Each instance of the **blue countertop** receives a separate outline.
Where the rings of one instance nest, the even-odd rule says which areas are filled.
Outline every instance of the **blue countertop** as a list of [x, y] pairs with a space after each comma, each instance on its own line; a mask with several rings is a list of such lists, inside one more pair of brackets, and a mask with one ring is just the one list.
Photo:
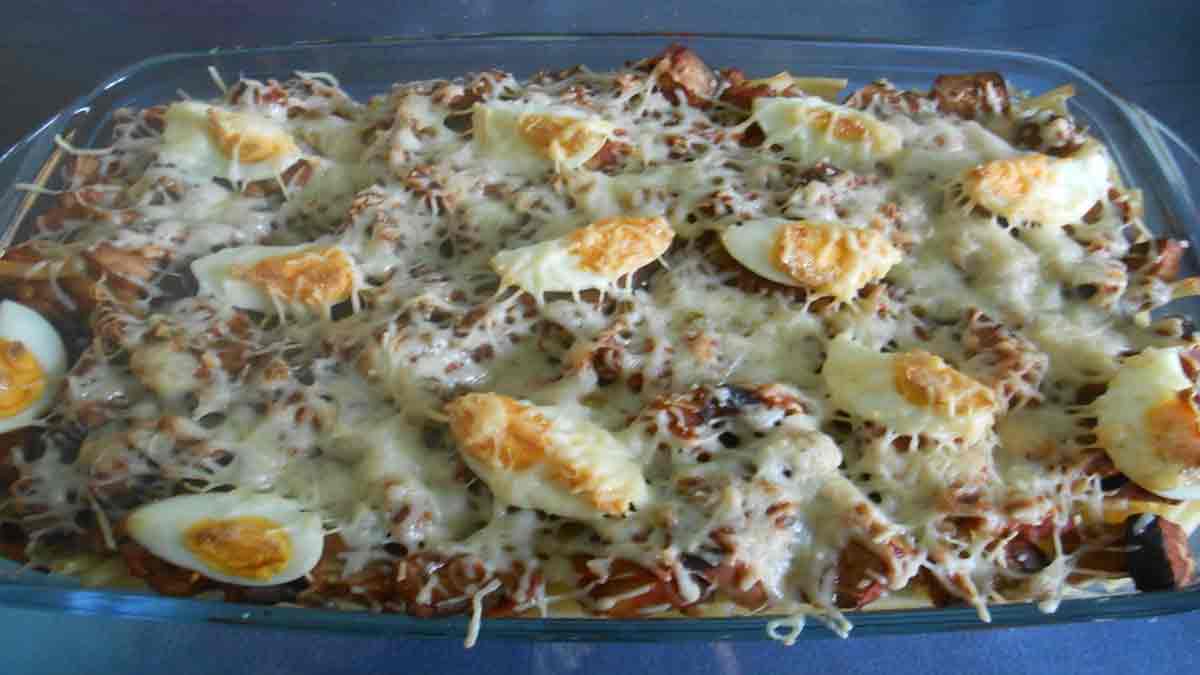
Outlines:
[[[604, 2], [418, 0], [402, 3], [289, 0], [259, 0], [253, 3], [212, 0], [172, 3], [170, 12], [143, 1], [120, 0], [93, 5], [49, 0], [7, 6], [0, 24], [0, 71], [7, 104], [0, 119], [0, 147], [6, 146], [120, 66], [163, 52], [379, 35], [541, 31], [641, 31], [783, 33], [1015, 49], [1059, 57], [1091, 71], [1120, 94], [1151, 111], [1194, 147], [1200, 147], [1200, 49], [1200, 2], [956, 2], [933, 0], [903, 3], [844, 0], [825, 10], [788, 0], [707, 3], [702, 1]], [[771, 643], [646, 645], [530, 644], [485, 641], [467, 653], [458, 641], [410, 641], [218, 625], [178, 625], [81, 616], [65, 616], [0, 608], [0, 673], [213, 673], [468, 672], [484, 667], [488, 673], [665, 672], [766, 673], [807, 671], [908, 673], [1187, 672], [1200, 664], [1200, 612], [1158, 619], [932, 635], [804, 642], [788, 650]]]

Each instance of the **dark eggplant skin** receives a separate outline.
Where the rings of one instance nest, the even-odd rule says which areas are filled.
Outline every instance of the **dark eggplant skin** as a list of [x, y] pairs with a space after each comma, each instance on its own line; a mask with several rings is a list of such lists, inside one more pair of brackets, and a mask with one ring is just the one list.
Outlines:
[[1186, 532], [1178, 524], [1153, 514], [1133, 514], [1125, 520], [1125, 541], [1129, 549], [1126, 554], [1126, 565], [1138, 591], [1154, 591], [1173, 590], [1186, 586], [1194, 580], [1196, 567], [1190, 548]]

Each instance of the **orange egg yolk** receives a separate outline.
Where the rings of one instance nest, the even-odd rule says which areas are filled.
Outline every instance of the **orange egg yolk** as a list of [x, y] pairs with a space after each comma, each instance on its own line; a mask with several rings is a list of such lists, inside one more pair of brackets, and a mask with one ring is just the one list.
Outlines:
[[233, 276], [260, 286], [273, 296], [289, 301], [296, 301], [315, 307], [332, 305], [345, 300], [351, 296], [354, 286], [354, 277], [352, 264], [347, 254], [339, 248], [311, 249], [266, 258], [248, 266], [234, 266], [232, 272]]
[[972, 169], [968, 174], [965, 187], [970, 196], [989, 208], [1003, 208], [1006, 200], [1016, 200], [1025, 197], [1031, 193], [1036, 183], [1045, 180], [1049, 173], [1051, 159], [1043, 155], [1035, 154], [1007, 160], [995, 160]]
[[824, 133], [829, 131], [831, 124], [833, 128], [832, 135], [839, 140], [847, 142], [855, 142], [860, 141], [867, 135], [867, 130], [863, 123], [851, 118], [839, 116], [835, 117], [832, 112], [825, 110], [808, 111], [806, 121], [813, 130]]
[[663, 218], [637, 218], [625, 217], [599, 220], [568, 235], [569, 251], [580, 258], [581, 265], [584, 269], [615, 278], [631, 273], [658, 258], [669, 248], [675, 233]]
[[284, 569], [291, 558], [292, 544], [289, 535], [281, 525], [267, 518], [259, 516], [242, 516], [228, 519], [200, 519], [184, 532], [184, 543], [188, 550], [207, 566], [226, 575], [262, 581], [268, 579]]
[[826, 225], [794, 222], [780, 229], [773, 244], [771, 259], [775, 268], [787, 274], [800, 284], [812, 288], [816, 288], [832, 283], [841, 274], [852, 267], [855, 252], [851, 247], [852, 240], [846, 236], [839, 236], [839, 231]]
[[893, 379], [896, 389], [906, 400], [915, 405], [932, 408], [942, 415], [954, 415], [971, 414], [993, 407], [995, 403], [993, 392], [970, 377], [952, 368], [939, 357], [923, 350], [913, 350], [896, 356], [893, 367]]
[[260, 162], [295, 151], [295, 145], [286, 134], [269, 127], [261, 121], [242, 113], [210, 109], [208, 113], [208, 132], [211, 139], [225, 156], [247, 164]]
[[522, 138], [549, 159], [556, 159], [559, 151], [565, 157], [573, 156], [582, 152], [590, 145], [598, 141], [603, 135], [589, 128], [585, 121], [573, 118], [528, 113], [520, 116], [517, 123], [518, 131]]
[[0, 418], [10, 418], [28, 409], [41, 397], [45, 388], [45, 374], [32, 352], [20, 342], [0, 339]]
[[1188, 467], [1200, 467], [1200, 417], [1192, 400], [1193, 392], [1190, 388], [1181, 391], [1151, 408], [1146, 412], [1146, 423], [1154, 448], [1161, 456]]

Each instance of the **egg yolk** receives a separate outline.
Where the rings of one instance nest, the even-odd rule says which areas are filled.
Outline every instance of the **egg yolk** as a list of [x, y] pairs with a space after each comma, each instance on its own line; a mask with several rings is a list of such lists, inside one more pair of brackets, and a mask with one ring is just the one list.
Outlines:
[[286, 134], [270, 126], [265, 122], [245, 114], [215, 109], [209, 109], [208, 114], [208, 133], [213, 142], [225, 156], [243, 163], [256, 163], [280, 156], [294, 149], [294, 143]]
[[1007, 200], [1018, 200], [1030, 194], [1035, 184], [1046, 179], [1050, 169], [1049, 158], [1043, 155], [1035, 154], [1009, 160], [994, 160], [969, 171], [964, 187], [967, 193], [987, 209], [999, 212], [1008, 206]]
[[1192, 402], [1192, 389], [1183, 389], [1175, 396], [1167, 399], [1146, 411], [1146, 428], [1150, 435], [1154, 451], [1165, 458], [1188, 467], [1200, 467], [1200, 425], [1198, 425], [1198, 414]]
[[33, 405], [43, 394], [45, 387], [45, 374], [32, 352], [20, 342], [0, 339], [0, 418], [9, 418], [19, 414]]
[[523, 471], [542, 461], [546, 454], [546, 439], [551, 424], [538, 412], [509, 397], [496, 394], [468, 394], [453, 401], [447, 408], [452, 433], [467, 453], [497, 469]]
[[235, 265], [232, 270], [233, 276], [264, 288], [272, 296], [303, 303], [315, 307], [332, 305], [345, 300], [351, 296], [354, 286], [354, 275], [351, 261], [345, 252], [337, 248], [311, 249], [265, 258], [251, 265]]
[[566, 117], [526, 113], [518, 117], [517, 126], [520, 136], [528, 143], [541, 151], [543, 155], [550, 159], [556, 159], [574, 156], [600, 141], [603, 135], [591, 128], [585, 120]]
[[909, 402], [917, 406], [931, 407], [943, 415], [965, 415], [992, 408], [995, 403], [993, 392], [970, 377], [954, 369], [938, 356], [921, 350], [896, 355], [893, 366], [893, 376], [895, 389]]
[[829, 110], [816, 110], [803, 113], [805, 118], [803, 121], [813, 130], [824, 133], [829, 132], [832, 125], [831, 135], [838, 140], [846, 142], [857, 142], [863, 140], [869, 131], [861, 121], [845, 116], [836, 116]]
[[634, 271], [654, 260], [668, 249], [675, 233], [663, 218], [610, 218], [595, 222], [572, 233], [568, 238], [571, 253], [579, 257], [583, 269], [613, 277], [619, 277]]
[[492, 393], [465, 394], [448, 404], [446, 410], [450, 419], [450, 430], [463, 452], [494, 470], [515, 472], [526, 471], [538, 466], [544, 467], [549, 481], [556, 483], [602, 512], [614, 515], [623, 515], [627, 509], [629, 499], [605, 486], [605, 478], [600, 472], [557, 448], [550, 442], [551, 423], [539, 410], [506, 396]]
[[226, 575], [255, 580], [266, 580], [283, 570], [291, 558], [292, 544], [289, 535], [281, 525], [267, 518], [259, 516], [241, 516], [228, 519], [201, 519], [188, 528], [184, 534], [184, 543], [188, 550], [207, 566]]
[[776, 268], [804, 286], [811, 288], [823, 287], [835, 281], [840, 272], [852, 266], [854, 255], [849, 236], [838, 236], [835, 228], [814, 223], [794, 222], [782, 227], [776, 237], [772, 252], [772, 261]]

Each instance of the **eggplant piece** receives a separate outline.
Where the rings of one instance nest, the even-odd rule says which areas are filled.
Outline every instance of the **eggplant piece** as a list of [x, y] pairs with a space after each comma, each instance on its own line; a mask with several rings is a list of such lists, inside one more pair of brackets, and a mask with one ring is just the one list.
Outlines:
[[1141, 591], [1173, 590], [1187, 585], [1195, 578], [1195, 563], [1189, 545], [1187, 534], [1178, 524], [1153, 514], [1133, 514], [1125, 520], [1125, 540], [1130, 549], [1126, 554], [1126, 565], [1137, 589]]
[[1031, 538], [1019, 535], [1007, 544], [1005, 550], [1009, 567], [1026, 574], [1035, 574], [1046, 568], [1050, 564], [1051, 560]]

